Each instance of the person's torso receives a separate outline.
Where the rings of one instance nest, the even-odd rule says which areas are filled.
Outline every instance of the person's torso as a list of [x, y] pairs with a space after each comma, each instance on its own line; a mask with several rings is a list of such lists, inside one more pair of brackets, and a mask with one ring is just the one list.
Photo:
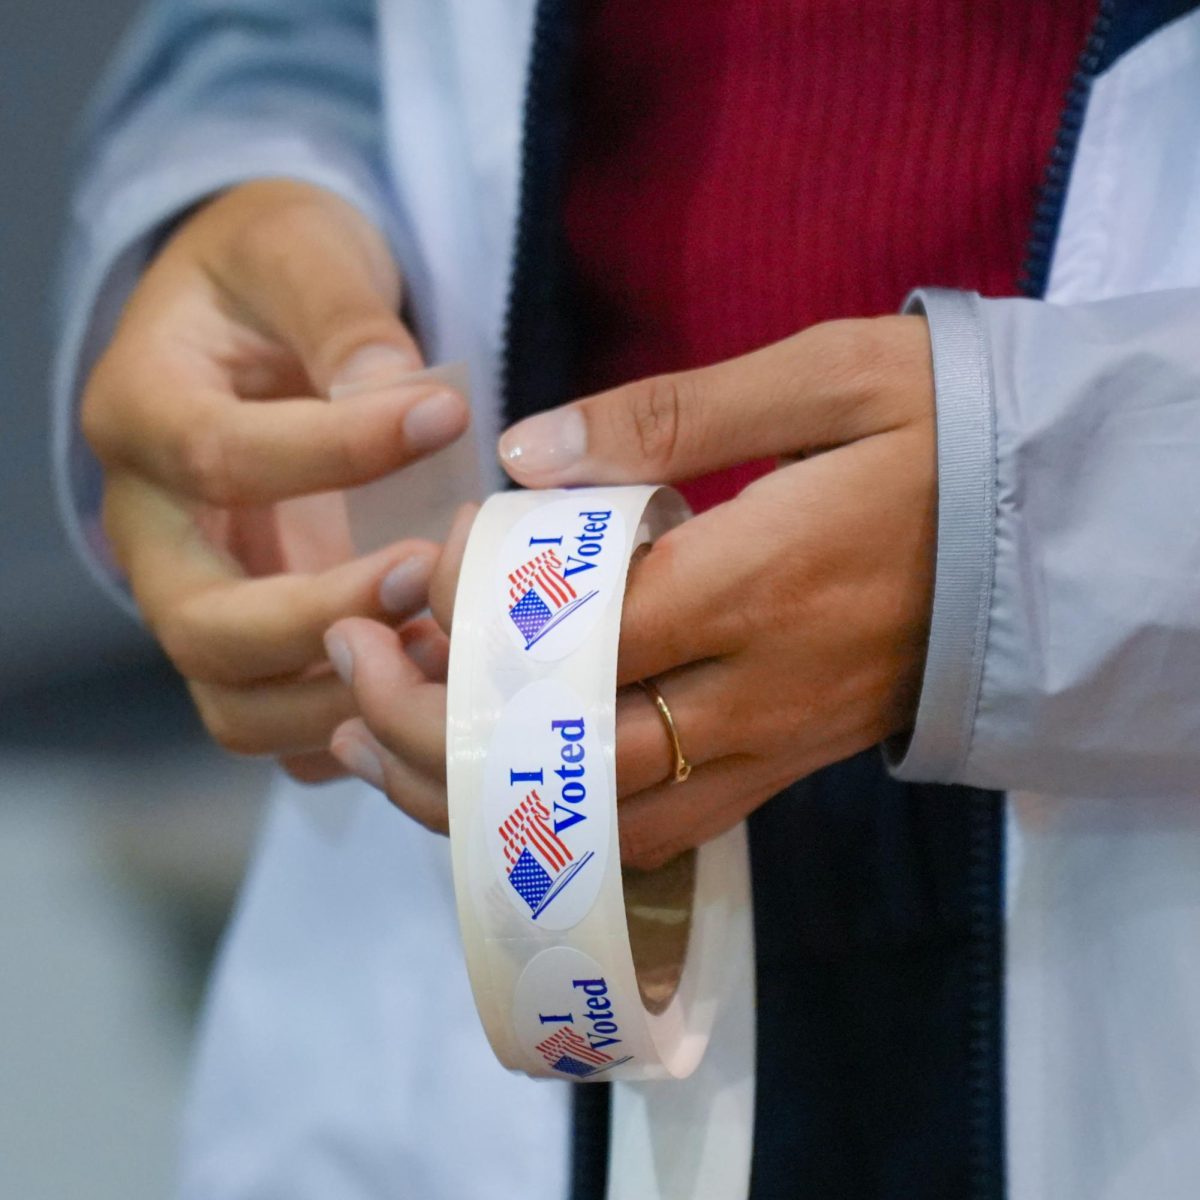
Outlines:
[[[1021, 799], [1009, 809], [1008, 924], [999, 925], [999, 895], [980, 893], [960, 870], [962, 855], [986, 857], [998, 885], [999, 837], [994, 808], [972, 819], [961, 794], [934, 790], [914, 797], [856, 760], [782, 805], [776, 801], [756, 820], [756, 882], [788, 878], [787, 895], [760, 886], [760, 974], [776, 965], [770, 941], [799, 943], [811, 961], [807, 995], [778, 997], [778, 1028], [809, 1039], [800, 1058], [785, 1057], [776, 1082], [760, 1045], [760, 1080], [785, 1090], [804, 1077], [838, 1083], [837, 1102], [822, 1110], [759, 1112], [762, 1137], [830, 1143], [830, 1164], [867, 1162], [847, 1192], [835, 1178], [812, 1181], [805, 1194], [906, 1195], [903, 1179], [932, 1179], [939, 1195], [983, 1195], [1007, 1169], [1012, 1197], [1172, 1198], [1165, 1166], [1194, 1157], [1198, 1086], [1187, 1018], [1197, 973], [1187, 962], [1186, 930], [1200, 912], [1200, 817], [1172, 810], [1170, 844], [1151, 854], [1162, 807], [1141, 801], [1133, 812], [1067, 799]], [[563, 377], [538, 380], [517, 344], [537, 329], [535, 313], [509, 301], [513, 276], [519, 281], [539, 175], [563, 148], [556, 130], [526, 126], [525, 83], [564, 56], [563, 34], [548, 6], [506, 2], [424, 4], [380, 0], [394, 178], [402, 218], [413, 311], [435, 358], [468, 358], [475, 376], [483, 447], [503, 417], [501, 381], [536, 405], [564, 398]], [[1034, 216], [1032, 292], [1062, 303], [1200, 283], [1200, 197], [1192, 182], [1200, 165], [1200, 17], [1185, 4], [1106, 5], [1102, 36], [1083, 62], [1084, 83], [1067, 107], [1042, 208]], [[1006, 1038], [979, 1028], [999, 1015], [1000, 999], [985, 1013], [921, 990], [990, 970], [1000, 950], [970, 932], [1007, 934]], [[989, 1096], [973, 1105], [966, 1079], [956, 1096], [931, 1094], [949, 1067], [936, 1054], [962, 1051], [961, 1062], [989, 1077]], [[919, 951], [923, 930], [941, 940], [942, 965], [927, 976], [920, 955], [897, 964], [887, 947]], [[899, 1053], [889, 1093], [884, 1074], [865, 1081], [837, 1063], [848, 1053], [857, 1064]], [[1172, 1064], [1170, 1089], [1127, 1085], [1149, 1061]], [[809, 1004], [828, 1009], [831, 999], [846, 1012], [841, 1025], [811, 1024]], [[901, 983], [918, 1002], [900, 1009], [880, 1007]], [[1084, 956], [1070, 952], [1073, 929], [1103, 951]], [[1157, 1018], [1146, 1010], [1140, 977], [1154, 979]], [[1115, 904], [1134, 906], [1137, 921], [1102, 920]], [[1152, 896], [1137, 885], [1154, 862], [1160, 878]], [[1022, 58], [1041, 67], [1043, 48], [1032, 35]], [[946, 1134], [944, 1144], [912, 1134], [932, 1122]], [[920, 176], [928, 164], [917, 148], [907, 166]], [[1157, 929], [1173, 948], [1150, 954]], [[976, 1061], [1003, 1054], [1008, 1073], [1004, 1095], [999, 1061]], [[1170, 912], [1155, 903], [1164, 893], [1174, 897]], [[797, 862], [798, 839], [810, 852]]]

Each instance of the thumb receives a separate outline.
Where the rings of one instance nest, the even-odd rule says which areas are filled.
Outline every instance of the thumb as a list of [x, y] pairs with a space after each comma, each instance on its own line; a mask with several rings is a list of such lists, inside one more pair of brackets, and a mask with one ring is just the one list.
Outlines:
[[684, 480], [760, 458], [808, 453], [846, 443], [896, 425], [896, 407], [888, 390], [895, 380], [928, 373], [929, 343], [923, 317], [888, 317], [821, 324], [747, 355], [704, 368], [647, 378], [526, 419], [506, 431], [499, 441], [500, 462], [515, 481], [531, 488], [593, 483], [667, 482]]
[[346, 201], [320, 188], [289, 181], [261, 181], [240, 187], [214, 203], [214, 219], [236, 232], [221, 241], [218, 276], [254, 322], [287, 346], [299, 359], [315, 391], [323, 396], [384, 386], [423, 367], [420, 350], [400, 318], [401, 279], [386, 239], [364, 215]]

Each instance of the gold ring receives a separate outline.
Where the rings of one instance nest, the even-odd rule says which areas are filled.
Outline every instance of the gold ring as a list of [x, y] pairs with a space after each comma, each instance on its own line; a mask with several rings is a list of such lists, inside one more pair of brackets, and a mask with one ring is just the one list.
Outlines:
[[673, 783], [684, 783], [690, 775], [692, 767], [683, 752], [675, 723], [669, 707], [655, 684], [649, 680], [640, 680], [640, 685], [655, 704], [668, 735], [674, 760], [672, 778]]

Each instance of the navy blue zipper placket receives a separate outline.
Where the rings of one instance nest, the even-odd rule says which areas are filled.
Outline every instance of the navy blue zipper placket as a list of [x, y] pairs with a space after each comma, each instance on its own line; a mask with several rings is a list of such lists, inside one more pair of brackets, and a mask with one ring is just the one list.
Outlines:
[[515, 233], [503, 333], [503, 354], [499, 394], [508, 409], [514, 406], [518, 369], [517, 329], [523, 317], [533, 255], [536, 175], [535, 165], [539, 159], [536, 132], [545, 103], [545, 79], [550, 47], [549, 29], [554, 16], [552, 0], [538, 0], [535, 8], [526, 79], [519, 170], [519, 191]]
[[969, 789], [964, 801], [969, 804], [967, 897], [969, 938], [967, 954], [968, 1000], [967, 1103], [969, 1107], [967, 1163], [970, 1200], [1004, 1200], [1006, 1193], [1006, 1166], [1003, 1043], [1004, 980], [1003, 841], [1005, 800], [1002, 794]]
[[1117, 8], [1117, 0], [1101, 0], [1067, 94], [1054, 144], [1041, 186], [1025, 261], [1018, 284], [1020, 294], [1039, 299], [1045, 295], [1053, 252], [1061, 221], [1069, 181], [1092, 85], [1104, 56]]
[[573, 325], [567, 310], [571, 307], [568, 255], [561, 218], [561, 195], [569, 138], [569, 90], [579, 12], [578, 0], [539, 0], [535, 10], [527, 75], [520, 166], [520, 188], [504, 342], [500, 392], [510, 421], [562, 403], [569, 398]]

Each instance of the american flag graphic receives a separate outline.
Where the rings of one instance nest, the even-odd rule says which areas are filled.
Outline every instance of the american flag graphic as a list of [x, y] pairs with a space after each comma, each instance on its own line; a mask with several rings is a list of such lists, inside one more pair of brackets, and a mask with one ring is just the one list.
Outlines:
[[570, 850], [554, 830], [550, 810], [533, 789], [499, 827], [505, 853], [509, 883], [530, 908], [535, 920], [593, 856], [592, 850], [576, 861]]
[[595, 595], [594, 591], [580, 597], [562, 573], [563, 562], [556, 550], [547, 549], [508, 574], [510, 603], [509, 615], [529, 647], [568, 614]]
[[587, 1040], [570, 1027], [564, 1027], [537, 1045], [536, 1049], [553, 1069], [578, 1077], [585, 1077], [614, 1062], [611, 1056], [593, 1048]]
[[561, 573], [562, 561], [555, 549], [547, 549], [509, 574], [510, 598], [515, 605], [533, 586], [539, 588], [555, 608], [559, 608], [576, 598], [576, 591]]
[[511, 871], [528, 842], [532, 842], [553, 870], [560, 870], [574, 858], [569, 849], [555, 833], [550, 823], [550, 812], [536, 790], [532, 790], [500, 827], [500, 832], [504, 842], [505, 853]]

